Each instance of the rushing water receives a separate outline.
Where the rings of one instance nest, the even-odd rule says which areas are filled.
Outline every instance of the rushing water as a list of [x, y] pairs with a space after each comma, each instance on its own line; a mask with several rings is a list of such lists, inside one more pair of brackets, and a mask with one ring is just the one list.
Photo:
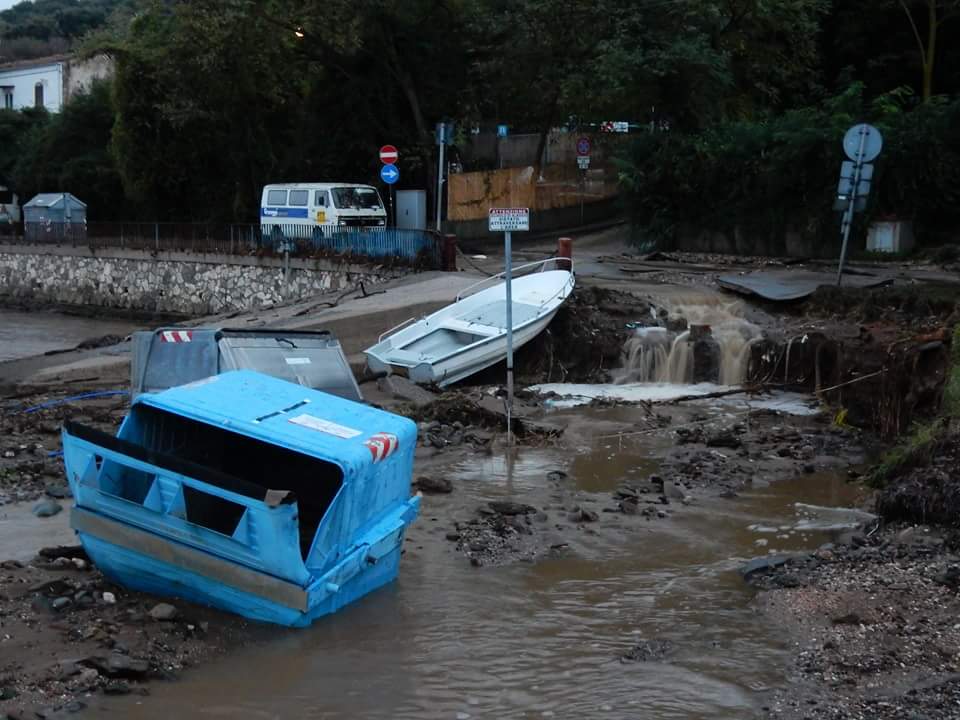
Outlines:
[[109, 319], [91, 319], [45, 311], [25, 312], [0, 309], [0, 362], [35, 356], [54, 350], [72, 349], [85, 340], [110, 335], [127, 336], [137, 325], [129, 321]]
[[694, 358], [695, 336], [691, 330], [672, 331], [667, 327], [685, 327], [683, 321], [692, 328], [696, 326], [708, 328], [707, 333], [716, 343], [719, 351], [719, 382], [724, 385], [736, 385], [745, 381], [751, 345], [762, 336], [760, 328], [742, 317], [743, 305], [739, 302], [728, 302], [721, 298], [699, 297], [695, 299], [674, 299], [667, 311], [663, 326], [638, 328], [624, 346], [623, 369], [618, 374], [618, 383], [664, 383], [681, 384], [694, 382]]
[[[813, 548], [828, 535], [803, 529], [794, 501], [830, 506], [848, 503], [851, 491], [840, 476], [815, 475], [747, 491], [737, 500], [703, 501], [659, 523], [605, 513], [589, 532], [571, 529], [564, 534], [571, 546], [565, 555], [531, 564], [474, 568], [443, 537], [454, 517], [467, 517], [478, 504], [492, 497], [512, 497], [544, 507], [556, 518], [562, 497], [586, 493], [606, 493], [624, 479], [655, 471], [663, 440], [637, 439], [586, 447], [572, 459], [554, 450], [521, 448], [515, 456], [498, 455], [462, 460], [448, 471], [456, 489], [451, 496], [426, 498], [422, 517], [411, 531], [398, 582], [303, 630], [264, 629], [262, 640], [191, 672], [179, 682], [152, 687], [152, 698], [91, 698], [86, 717], [143, 719], [180, 718], [424, 718], [433, 719], [587, 717], [673, 719], [750, 717], [764, 702], [766, 691], [785, 682], [781, 670], [787, 653], [781, 633], [750, 610], [752, 592], [736, 570], [745, 559], [767, 551]], [[676, 650], [664, 661], [622, 664], [618, 659], [640, 640], [668, 640]], [[547, 470], [566, 467], [576, 487], [559, 489], [545, 480]]]

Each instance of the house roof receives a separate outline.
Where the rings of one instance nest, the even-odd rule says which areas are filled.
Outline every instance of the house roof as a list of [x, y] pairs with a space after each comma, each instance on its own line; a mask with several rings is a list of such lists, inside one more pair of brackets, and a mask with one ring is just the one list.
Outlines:
[[69, 61], [72, 57], [68, 54], [59, 54], [38, 58], [0, 63], [0, 72], [12, 70], [16, 70], [55, 64]]

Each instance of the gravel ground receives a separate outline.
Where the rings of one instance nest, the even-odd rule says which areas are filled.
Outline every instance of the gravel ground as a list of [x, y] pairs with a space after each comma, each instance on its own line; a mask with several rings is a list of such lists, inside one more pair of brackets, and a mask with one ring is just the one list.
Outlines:
[[776, 569], [754, 574], [749, 580], [764, 589], [757, 601], [762, 611], [777, 620], [789, 634], [796, 651], [792, 687], [779, 693], [766, 711], [770, 718], [853, 719], [882, 718], [920, 720], [960, 717], [960, 566], [960, 562], [936, 531], [926, 527], [888, 526], [869, 535], [855, 534], [838, 544], [825, 546], [812, 555], [793, 558]]

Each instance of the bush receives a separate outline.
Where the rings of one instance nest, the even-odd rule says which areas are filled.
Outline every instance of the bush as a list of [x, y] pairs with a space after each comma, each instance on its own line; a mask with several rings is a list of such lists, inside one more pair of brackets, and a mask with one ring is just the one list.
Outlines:
[[875, 164], [874, 180], [866, 214], [857, 217], [860, 223], [885, 214], [914, 220], [918, 236], [960, 224], [960, 101], [931, 101], [917, 107], [911, 94], [900, 89], [867, 104], [860, 84], [854, 84], [845, 92], [819, 105], [757, 120], [726, 123], [693, 135], [669, 131], [640, 136], [620, 162], [620, 178], [633, 222], [640, 237], [653, 237], [666, 247], [675, 247], [684, 230], [762, 235], [782, 242], [787, 230], [793, 230], [823, 246], [839, 245], [838, 216], [832, 209], [843, 154], [840, 140], [848, 128], [866, 119], [878, 126], [884, 137], [884, 150]]

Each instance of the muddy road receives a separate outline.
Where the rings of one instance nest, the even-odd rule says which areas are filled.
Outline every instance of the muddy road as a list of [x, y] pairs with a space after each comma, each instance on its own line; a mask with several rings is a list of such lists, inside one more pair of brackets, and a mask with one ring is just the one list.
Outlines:
[[[57, 431], [66, 418], [113, 431], [125, 413], [125, 397], [59, 400], [115, 387], [122, 375], [114, 361], [110, 374], [91, 381], [85, 364], [67, 380], [20, 387], [4, 398], [0, 422], [0, 598], [0, 712], [13, 717], [170, 717], [479, 718], [483, 717], [738, 718], [787, 714], [821, 691], [810, 683], [808, 696], [794, 692], [803, 676], [797, 649], [806, 638], [805, 621], [772, 610], [778, 601], [761, 594], [790, 590], [768, 578], [794, 572], [784, 558], [804, 558], [796, 587], [836, 581], [845, 565], [820, 578], [808, 560], [828, 546], [847, 547], [849, 531], [864, 530], [865, 516], [830, 509], [868, 507], [868, 492], [855, 480], [881, 444], [799, 391], [812, 389], [816, 352], [800, 343], [790, 354], [764, 351], [773, 378], [761, 395], [734, 394], [728, 386], [749, 369], [752, 349], [825, 328], [844, 341], [865, 344], [856, 318], [777, 315], [702, 290], [628, 293], [621, 280], [586, 287], [547, 333], [518, 356], [520, 440], [508, 446], [497, 401], [498, 368], [463, 389], [424, 398], [382, 381], [362, 385], [367, 401], [414, 417], [421, 425], [413, 479], [424, 496], [421, 517], [407, 534], [399, 581], [303, 631], [264, 626], [186, 603], [128, 592], [105, 579], [74, 549], [36, 551], [69, 539]], [[698, 364], [690, 335], [699, 337], [712, 361]], [[60, 505], [50, 517], [35, 517], [36, 503]], [[712, 341], [693, 325], [723, 328]]]

